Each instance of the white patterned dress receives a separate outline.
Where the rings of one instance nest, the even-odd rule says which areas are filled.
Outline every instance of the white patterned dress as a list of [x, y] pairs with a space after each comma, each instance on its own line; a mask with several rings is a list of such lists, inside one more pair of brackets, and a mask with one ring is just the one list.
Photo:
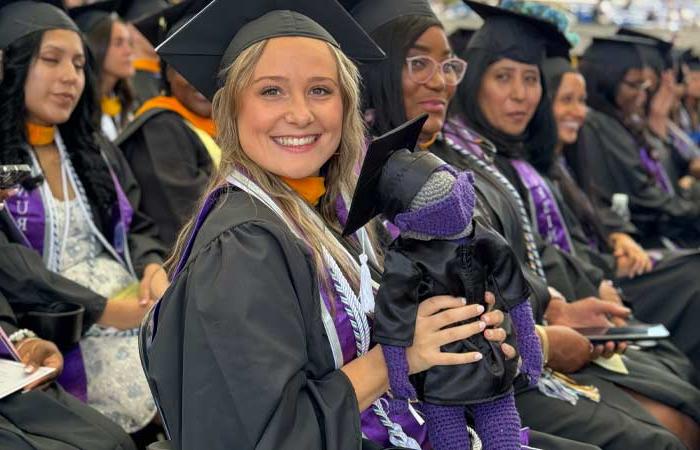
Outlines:
[[[137, 340], [137, 330], [122, 331], [112, 328], [107, 328], [94, 324], [80, 341], [87, 377], [88, 404], [121, 426], [125, 431], [132, 433], [144, 427], [154, 418], [156, 411], [140, 362]], [[53, 215], [61, 237], [58, 268], [61, 275], [105, 297], [111, 297], [137, 281], [127, 270], [108, 253], [92, 232], [77, 199], [65, 203], [54, 198], [52, 203]], [[67, 233], [67, 239], [63, 240], [65, 229], [66, 213], [69, 208], [70, 226]]]

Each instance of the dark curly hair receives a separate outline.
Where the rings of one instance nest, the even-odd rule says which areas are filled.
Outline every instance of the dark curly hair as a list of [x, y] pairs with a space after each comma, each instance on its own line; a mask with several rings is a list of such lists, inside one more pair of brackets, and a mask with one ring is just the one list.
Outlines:
[[[99, 110], [97, 101], [95, 80], [90, 69], [93, 62], [86, 50], [85, 86], [82, 94], [73, 112], [65, 123], [57, 126], [66, 145], [66, 151], [86, 191], [87, 196], [93, 211], [105, 225], [111, 221], [113, 209], [116, 199], [116, 192], [108, 166], [101, 152], [97, 137]], [[10, 44], [5, 50], [2, 82], [0, 84], [0, 164], [31, 164], [31, 158], [26, 149], [28, 141], [25, 124], [27, 113], [25, 102], [25, 85], [31, 64], [38, 55], [44, 33], [40, 31], [28, 35]], [[40, 179], [25, 187], [33, 189], [39, 185]]]

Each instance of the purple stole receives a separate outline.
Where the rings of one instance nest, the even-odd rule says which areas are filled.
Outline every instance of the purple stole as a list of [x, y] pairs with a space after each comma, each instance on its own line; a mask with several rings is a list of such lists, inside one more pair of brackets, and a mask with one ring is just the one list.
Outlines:
[[[51, 236], [51, 231], [47, 227], [47, 209], [39, 187], [29, 192], [23, 189], [16, 195], [6, 200], [5, 205], [18, 236], [22, 238], [20, 244], [37, 251], [44, 258], [44, 262], [48, 264], [53, 257], [49, 254], [56, 245], [60, 245], [58, 236]], [[112, 247], [126, 265], [131, 268], [128, 247], [128, 233], [133, 217], [133, 210], [117, 178], [110, 168], [111, 174], [117, 197], [117, 203], [114, 208], [111, 225], [108, 229], [110, 235], [104, 238], [111, 239]], [[57, 381], [69, 392], [82, 401], [87, 403], [87, 379], [81, 351], [79, 344], [64, 352], [64, 368]], [[75, 194], [81, 196], [80, 191]]]
[[667, 193], [673, 196], [674, 192], [672, 184], [664, 167], [644, 146], [639, 152], [642, 164], [647, 171], [654, 179], [658, 187], [659, 187]]
[[563, 216], [560, 211], [553, 193], [542, 176], [527, 161], [521, 160], [512, 160], [511, 164], [518, 174], [523, 184], [528, 190], [531, 204], [534, 208], [534, 216], [540, 235], [544, 237], [546, 241], [556, 246], [567, 253], [573, 253], [573, 247]]

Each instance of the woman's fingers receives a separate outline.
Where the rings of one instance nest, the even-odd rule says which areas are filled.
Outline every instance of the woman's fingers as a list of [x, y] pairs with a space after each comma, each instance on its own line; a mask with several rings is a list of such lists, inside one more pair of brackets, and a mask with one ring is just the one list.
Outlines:
[[503, 312], [499, 310], [495, 310], [485, 314], [480, 319], [486, 322], [487, 326], [500, 326], [504, 320], [505, 317]]
[[439, 353], [435, 358], [435, 365], [457, 365], [473, 363], [479, 361], [483, 358], [482, 354], [478, 352], [471, 352], [467, 353]]
[[495, 328], [493, 329], [485, 329], [484, 334], [485, 338], [490, 341], [500, 343], [504, 342], [507, 336], [507, 334], [505, 330], [501, 328]]
[[495, 294], [489, 291], [488, 290], [485, 294], [484, 300], [487, 305], [487, 310], [490, 311], [495, 307], [496, 301]]
[[504, 343], [502, 345], [501, 343], [501, 348], [507, 360], [511, 360], [517, 356], [517, 353], [514, 347], [508, 344]]
[[463, 298], [448, 296], [434, 296], [420, 303], [417, 311], [419, 316], [427, 317], [435, 314], [442, 310], [464, 306], [467, 301]]
[[441, 346], [471, 337], [481, 332], [485, 329], [486, 325], [483, 321], [477, 321], [468, 324], [447, 328], [435, 333], [435, 345]]
[[483, 314], [485, 308], [481, 305], [466, 305], [468, 306], [455, 307], [437, 313], [428, 318], [430, 325], [433, 330], [439, 330], [453, 324], [475, 318]]

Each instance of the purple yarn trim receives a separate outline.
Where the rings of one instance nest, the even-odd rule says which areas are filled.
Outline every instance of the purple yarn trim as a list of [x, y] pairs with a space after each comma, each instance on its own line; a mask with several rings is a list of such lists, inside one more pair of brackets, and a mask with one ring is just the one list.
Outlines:
[[409, 400], [415, 400], [417, 396], [415, 389], [410, 382], [408, 377], [409, 371], [405, 347], [383, 345], [382, 348], [388, 370], [389, 382], [391, 391], [393, 398], [390, 402], [390, 413], [395, 414], [406, 414], [409, 410], [408, 408]]
[[524, 300], [509, 312], [511, 318], [516, 332], [516, 339], [519, 352], [522, 358], [522, 363], [521, 372], [528, 377], [530, 385], [536, 385], [541, 375], [543, 364], [543, 358], [540, 341], [535, 331], [535, 325], [531, 306], [528, 300]]
[[471, 445], [469, 433], [467, 429], [467, 423], [464, 406], [455, 406], [437, 405], [428, 403], [424, 403], [422, 409], [425, 414], [428, 431], [428, 437], [433, 450], [461, 450], [470, 449]]
[[482, 442], [484, 450], [520, 450], [521, 446], [521, 421], [515, 405], [514, 397], [512, 394], [493, 401], [479, 404], [472, 405], [474, 415], [476, 431]]
[[403, 232], [409, 231], [433, 237], [448, 237], [460, 233], [469, 227], [472, 221], [476, 200], [476, 196], [474, 188], [474, 175], [469, 171], [465, 171], [458, 174], [452, 191], [446, 198], [415, 211], [398, 214], [394, 220], [395, 225]]

